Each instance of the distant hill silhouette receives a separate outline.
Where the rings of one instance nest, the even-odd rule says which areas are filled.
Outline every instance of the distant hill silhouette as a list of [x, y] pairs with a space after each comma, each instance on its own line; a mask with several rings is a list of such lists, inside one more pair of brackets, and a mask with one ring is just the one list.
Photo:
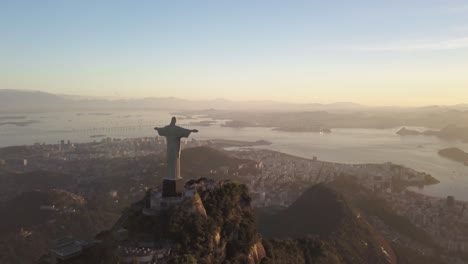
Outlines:
[[267, 238], [283, 239], [287, 238], [298, 239], [302, 239], [310, 235], [318, 236], [325, 243], [331, 245], [332, 249], [330, 249], [339, 260], [339, 263], [396, 263], [396, 257], [392, 249], [382, 236], [367, 223], [365, 219], [360, 217], [342, 196], [326, 186], [320, 184], [312, 187], [301, 195], [291, 206], [284, 210], [277, 213], [271, 214], [264, 212], [258, 216], [259, 222], [259, 231]]
[[38, 109], [42, 109], [46, 110], [57, 107], [64, 106], [69, 101], [59, 96], [48, 93], [37, 91], [8, 90], [0, 90], [0, 111], [33, 111]]
[[297, 104], [263, 100], [251, 101], [233, 101], [225, 99], [201, 100], [188, 100], [172, 97], [153, 97], [130, 99], [111, 99], [95, 97], [63, 95], [57, 95], [40, 91], [22, 90], [0, 89], [0, 110], [12, 112], [17, 111], [38, 111], [61, 110], [103, 110], [142, 109], [181, 110], [220, 109], [233, 109], [270, 110], [293, 111], [311, 110], [354, 109], [364, 108], [364, 106], [358, 104], [347, 102], [340, 102], [329, 104]]
[[446, 126], [439, 130], [429, 130], [421, 132], [416, 130], [406, 129], [408, 128], [404, 127], [397, 132], [398, 135], [403, 135], [401, 136], [410, 135], [419, 135], [436, 136], [445, 139], [451, 139], [451, 140], [455, 139], [462, 140], [466, 142], [468, 142], [468, 126], [465, 125], [467, 124], [459, 125], [455, 125], [451, 124]]
[[329, 235], [348, 219], [345, 218], [354, 216], [350, 209], [340, 195], [333, 191], [322, 185], [315, 185], [302, 194], [293, 204], [286, 209], [273, 216], [269, 216], [267, 222], [260, 222], [261, 231], [265, 236], [279, 238], [284, 237], [297, 238], [302, 237], [306, 234], [313, 234], [325, 236]]

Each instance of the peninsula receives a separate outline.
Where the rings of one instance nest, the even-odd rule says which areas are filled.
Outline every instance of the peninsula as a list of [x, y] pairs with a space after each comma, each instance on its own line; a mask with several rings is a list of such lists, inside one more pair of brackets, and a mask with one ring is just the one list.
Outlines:
[[465, 142], [468, 142], [468, 127], [463, 126], [449, 125], [440, 130], [428, 130], [421, 132], [416, 130], [408, 129], [405, 127], [402, 128], [395, 134], [403, 136], [410, 135], [418, 135], [435, 136], [444, 139], [450, 139], [461, 140]]

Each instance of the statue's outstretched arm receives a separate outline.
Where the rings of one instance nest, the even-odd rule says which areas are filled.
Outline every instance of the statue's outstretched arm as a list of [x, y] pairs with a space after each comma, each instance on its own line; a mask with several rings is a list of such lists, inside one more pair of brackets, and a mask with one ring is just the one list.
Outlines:
[[159, 136], [166, 136], [162, 134], [163, 130], [162, 128], [156, 127], [153, 129], [156, 130]]
[[181, 135], [180, 133], [181, 137], [182, 137], [186, 138], [190, 136], [191, 133], [196, 133], [199, 131], [196, 129], [185, 129], [184, 127], [182, 131], [181, 129]]

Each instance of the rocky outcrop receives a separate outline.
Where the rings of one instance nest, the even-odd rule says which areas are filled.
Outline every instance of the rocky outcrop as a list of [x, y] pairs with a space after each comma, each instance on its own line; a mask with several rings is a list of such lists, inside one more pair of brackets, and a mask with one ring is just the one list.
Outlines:
[[[347, 202], [342, 195], [322, 185], [313, 186], [301, 196], [287, 209], [267, 215], [260, 215], [259, 227], [268, 239], [263, 239], [257, 231], [256, 218], [251, 205], [251, 198], [245, 185], [232, 181], [215, 182], [211, 180], [202, 179], [188, 182], [186, 187], [197, 190], [195, 195], [187, 197], [180, 202], [153, 214], [146, 214], [142, 212], [148, 197], [137, 203], [123, 213], [121, 218], [110, 231], [103, 232], [96, 237], [103, 243], [66, 263], [74, 264], [95, 263], [111, 264], [124, 259], [138, 259], [140, 255], [121, 257], [121, 249], [126, 248], [125, 255], [129, 252], [143, 252], [138, 249], [143, 243], [157, 249], [143, 249], [144, 254], [151, 254], [152, 250], [162, 252], [165, 263], [239, 263], [257, 264], [278, 263], [375, 263], [388, 264], [397, 263], [393, 250], [383, 237], [366, 222]], [[121, 232], [123, 230], [128, 233], [126, 237], [114, 235], [116, 231]]]
[[[255, 217], [246, 185], [231, 181], [216, 182], [208, 180], [191, 181], [192, 187], [197, 186], [195, 196], [182, 198], [181, 202], [152, 215], [144, 214], [142, 210], [145, 206], [147, 197], [134, 205], [123, 213], [121, 218], [109, 232], [103, 232], [98, 238], [103, 242], [101, 246], [96, 248], [93, 253], [84, 254], [70, 263], [95, 263], [111, 263], [119, 258], [117, 249], [128, 245], [151, 244], [158, 248], [170, 249], [170, 254], [164, 257], [167, 263], [191, 263], [195, 260], [199, 263], [259, 263], [266, 255], [259, 234], [256, 229]], [[118, 230], [126, 230], [128, 236], [124, 239], [117, 240], [113, 234]], [[104, 258], [93, 259], [93, 256], [108, 256]]]
[[264, 247], [262, 243], [260, 241], [253, 245], [248, 256], [249, 262], [250, 263], [258, 263], [263, 259], [266, 257], [266, 252]]

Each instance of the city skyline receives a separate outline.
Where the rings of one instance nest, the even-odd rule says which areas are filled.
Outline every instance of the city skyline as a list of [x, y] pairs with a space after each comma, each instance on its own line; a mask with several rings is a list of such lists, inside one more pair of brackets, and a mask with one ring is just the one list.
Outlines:
[[234, 3], [210, 1], [196, 2], [185, 1], [177, 3], [144, 1], [135, 4], [113, 1], [68, 3], [56, 1], [18, 1], [0, 3], [0, 25], [4, 40], [0, 44], [0, 89], [16, 89], [39, 90], [51, 93], [124, 98], [147, 97], [176, 97], [193, 100], [224, 98], [232, 100], [270, 100], [295, 103], [326, 103], [348, 101], [372, 106], [381, 105], [407, 106], [438, 105], [450, 105], [468, 102], [468, 3], [461, 1], [442, 2], [438, 1], [398, 1], [386, 2], [362, 1], [358, 3], [329, 2], [325, 3], [302, 1], [287, 5], [281, 1], [238, 1]]

